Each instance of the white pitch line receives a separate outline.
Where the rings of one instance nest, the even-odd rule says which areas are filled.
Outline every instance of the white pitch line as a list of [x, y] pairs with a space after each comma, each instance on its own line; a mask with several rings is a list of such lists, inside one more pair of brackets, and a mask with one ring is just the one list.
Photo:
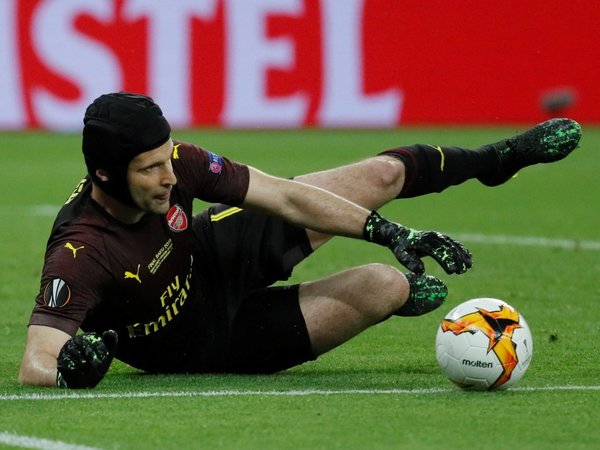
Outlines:
[[[448, 232], [450, 236], [458, 240], [471, 243], [495, 245], [530, 246], [536, 247], [557, 248], [572, 250], [581, 250], [600, 251], [600, 241], [590, 240], [583, 240], [564, 238], [555, 238], [539, 236], [490, 235], [478, 233], [464, 232], [452, 233]], [[0, 206], [0, 216], [32, 216], [55, 217], [59, 209], [57, 205], [42, 204], [38, 205], [16, 206]]]
[[5, 444], [14, 447], [33, 449], [54, 450], [99, 450], [98, 448], [71, 444], [61, 441], [42, 438], [5, 432], [0, 432], [0, 444]]
[[22, 216], [45, 217], [55, 217], [60, 208], [60, 205], [54, 204], [40, 204], [38, 205], [7, 206], [5, 205], [0, 206], [0, 216]]
[[[458, 240], [468, 242], [482, 244], [503, 245], [526, 246], [557, 248], [573, 250], [585, 250], [600, 251], [600, 241], [588, 240], [582, 240], [563, 238], [555, 238], [539, 236], [488, 235], [479, 233], [461, 232], [447, 234]], [[59, 209], [59, 205], [41, 204], [39, 205], [13, 206], [0, 206], [0, 216], [10, 215], [55, 217]]]
[[582, 240], [559, 238], [553, 238], [537, 236], [523, 236], [501, 235], [489, 235], [478, 233], [459, 232], [457, 233], [446, 233], [450, 236], [460, 241], [482, 244], [525, 246], [557, 248], [572, 250], [585, 250], [600, 251], [600, 241]]
[[[13, 401], [24, 400], [45, 401], [71, 399], [122, 399], [145, 398], [186, 397], [218, 397], [257, 396], [278, 397], [348, 395], [416, 395], [461, 392], [457, 389], [427, 388], [429, 389], [359, 389], [337, 390], [300, 390], [278, 391], [225, 390], [217, 391], [192, 391], [158, 392], [87, 393], [69, 392], [58, 394], [42, 394], [0, 395], [0, 401]], [[72, 444], [61, 441], [5, 432], [0, 432], [0, 443], [20, 448], [54, 450], [101, 450], [97, 448]], [[544, 387], [518, 387], [510, 388], [511, 391], [531, 392], [544, 391], [600, 391], [600, 386], [546, 386]]]
[[[68, 392], [52, 394], [8, 394], [0, 395], [0, 401], [47, 401], [71, 399], [119, 399], [152, 398], [201, 397], [231, 397], [254, 396], [277, 397], [323, 396], [346, 395], [412, 395], [435, 394], [455, 392], [461, 392], [458, 388], [454, 389], [438, 388], [425, 388], [421, 389], [365, 389], [319, 390], [293, 390], [281, 391], [241, 390], [199, 391], [128, 392], [117, 393], [87, 392]], [[600, 390], [600, 386], [543, 386], [541, 387], [517, 387], [509, 388], [510, 391], [532, 392], [553, 391], [595, 391]]]

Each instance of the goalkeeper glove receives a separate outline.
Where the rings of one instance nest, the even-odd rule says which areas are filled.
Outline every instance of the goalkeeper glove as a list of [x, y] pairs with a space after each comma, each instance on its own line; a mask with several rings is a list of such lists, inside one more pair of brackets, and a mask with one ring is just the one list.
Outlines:
[[57, 360], [57, 386], [63, 388], [93, 388], [100, 382], [108, 370], [116, 351], [118, 339], [116, 331], [106, 330], [100, 337], [95, 331], [75, 336], [69, 339], [60, 350]]
[[456, 273], [461, 274], [467, 271], [472, 265], [471, 253], [460, 243], [440, 233], [433, 231], [417, 231], [389, 221], [381, 217], [377, 212], [373, 211], [368, 217], [363, 230], [363, 235], [366, 240], [390, 248], [399, 262], [411, 271], [417, 274], [423, 274], [425, 269], [421, 257], [426, 256], [432, 256], [448, 274]]

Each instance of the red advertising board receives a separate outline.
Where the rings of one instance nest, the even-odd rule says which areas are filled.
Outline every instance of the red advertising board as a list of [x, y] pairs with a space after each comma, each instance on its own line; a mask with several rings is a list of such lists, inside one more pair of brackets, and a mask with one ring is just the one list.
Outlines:
[[54, 129], [79, 129], [84, 107], [100, 93], [123, 90], [147, 93], [158, 101], [175, 127], [208, 126], [239, 127], [388, 127], [406, 124], [488, 124], [536, 122], [550, 115], [568, 115], [584, 123], [600, 123], [600, 47], [597, 36], [600, 8], [598, 1], [530, 0], [479, 1], [329, 0], [4, 0], [0, 1], [0, 129], [39, 127]]

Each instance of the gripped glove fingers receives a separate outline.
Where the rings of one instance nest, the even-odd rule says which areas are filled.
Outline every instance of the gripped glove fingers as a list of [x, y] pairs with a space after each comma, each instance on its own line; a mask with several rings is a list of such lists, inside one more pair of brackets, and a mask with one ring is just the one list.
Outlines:
[[[408, 261], [406, 267], [413, 272], [420, 274], [424, 273], [424, 265], [420, 258], [424, 256], [430, 256], [449, 274], [461, 274], [466, 272], [472, 265], [472, 260], [470, 252], [460, 243], [445, 235], [434, 231], [417, 231], [411, 230], [411, 232], [406, 240], [408, 245], [400, 239], [393, 243], [391, 248], [396, 256], [399, 248], [401, 253], [408, 253]], [[400, 262], [403, 261], [397, 256]], [[417, 270], [412, 270], [414, 266]]]
[[417, 274], [423, 274], [425, 269], [421, 257], [428, 256], [433, 257], [448, 274], [461, 274], [467, 271], [472, 265], [472, 258], [470, 252], [459, 242], [443, 234], [433, 231], [420, 231], [407, 228], [382, 218], [377, 212], [373, 211], [368, 217], [364, 227], [363, 234], [366, 240], [390, 248], [399, 262], [411, 271]]
[[116, 331], [106, 330], [101, 336], [94, 332], [86, 333], [75, 336], [68, 340], [60, 350], [57, 360], [57, 386], [64, 388], [93, 388], [100, 382], [108, 370], [115, 354], [118, 340]]

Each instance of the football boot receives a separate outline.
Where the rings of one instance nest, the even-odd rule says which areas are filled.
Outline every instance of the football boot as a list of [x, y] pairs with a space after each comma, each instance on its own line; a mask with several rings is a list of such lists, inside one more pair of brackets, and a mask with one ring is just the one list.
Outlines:
[[480, 149], [484, 151], [490, 150], [495, 152], [498, 158], [499, 164], [496, 172], [477, 178], [486, 186], [496, 186], [502, 184], [514, 176], [521, 168], [540, 163], [549, 163], [561, 160], [570, 154], [577, 146], [581, 137], [581, 127], [576, 121], [564, 118], [556, 118], [541, 123], [526, 131], [511, 138], [502, 140], [493, 144], [488, 144]]

